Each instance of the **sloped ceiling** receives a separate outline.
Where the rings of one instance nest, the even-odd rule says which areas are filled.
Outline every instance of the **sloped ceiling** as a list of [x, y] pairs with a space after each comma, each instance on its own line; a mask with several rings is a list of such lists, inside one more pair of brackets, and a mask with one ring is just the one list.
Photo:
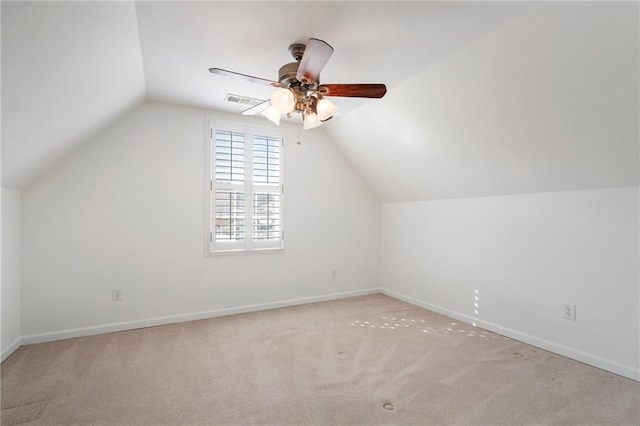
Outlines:
[[402, 201], [606, 188], [639, 185], [639, 48], [638, 3], [595, 3], [551, 2], [537, 5], [525, 14], [395, 87], [379, 102], [366, 105], [325, 128], [383, 201]]
[[2, 186], [21, 188], [92, 135], [104, 128], [145, 99], [145, 86], [134, 4], [119, 2], [106, 3], [92, 2], [3, 2], [1, 4], [2, 21]]
[[313, 36], [328, 41], [336, 51], [322, 73], [323, 83], [378, 82], [388, 84], [388, 95], [382, 100], [334, 98], [340, 115], [314, 131], [328, 133], [383, 202], [619, 186], [637, 184], [638, 166], [638, 98], [638, 4], [605, 3], [443, 2], [138, 2], [2, 3], [2, 186], [22, 188], [90, 136], [145, 99], [236, 112], [245, 107], [224, 101], [227, 92], [266, 100], [272, 89], [209, 74], [207, 68], [218, 67], [276, 80], [278, 67], [292, 60], [286, 48]]

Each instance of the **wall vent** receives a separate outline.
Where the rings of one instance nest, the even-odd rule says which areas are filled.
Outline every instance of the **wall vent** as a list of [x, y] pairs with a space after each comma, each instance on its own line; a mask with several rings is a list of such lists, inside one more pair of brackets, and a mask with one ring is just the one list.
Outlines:
[[237, 103], [251, 107], [259, 104], [263, 102], [264, 102], [264, 100], [252, 98], [244, 96], [237, 95], [231, 94], [227, 94], [225, 97], [225, 101], [234, 102], [232, 103]]

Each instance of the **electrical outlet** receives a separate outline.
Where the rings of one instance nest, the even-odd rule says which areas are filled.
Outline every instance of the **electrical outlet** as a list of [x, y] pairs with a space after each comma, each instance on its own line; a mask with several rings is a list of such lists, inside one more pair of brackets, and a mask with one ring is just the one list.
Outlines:
[[568, 320], [572, 320], [575, 321], [576, 319], [576, 305], [572, 304], [565, 304], [563, 308], [563, 318]]
[[333, 269], [331, 274], [331, 278], [334, 279], [338, 278], [337, 277], [337, 270], [335, 269]]
[[123, 289], [121, 288], [113, 288], [112, 291], [112, 301], [122, 301], [123, 299]]

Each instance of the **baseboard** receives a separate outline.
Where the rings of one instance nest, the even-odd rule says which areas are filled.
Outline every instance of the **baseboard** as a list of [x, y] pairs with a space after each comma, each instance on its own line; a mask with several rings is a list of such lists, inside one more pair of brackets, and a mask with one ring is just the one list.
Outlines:
[[7, 348], [2, 350], [0, 363], [1, 362], [3, 362], [19, 348], [22, 344], [22, 339], [23, 338], [19, 337], [13, 341]]
[[379, 292], [386, 295], [429, 310], [496, 333], [537, 347], [572, 359], [631, 379], [636, 381], [640, 381], [640, 370], [614, 362], [574, 349], [552, 342], [495, 324], [472, 317], [393, 291], [381, 288]]
[[33, 344], [101, 334], [176, 323], [198, 320], [223, 316], [260, 311], [319, 302], [337, 299], [380, 293], [379, 287], [366, 289], [328, 294], [324, 295], [292, 299], [261, 304], [248, 305], [230, 308], [226, 308], [192, 313], [173, 315], [140, 320], [115, 323], [43, 333], [22, 336], [20, 344]]

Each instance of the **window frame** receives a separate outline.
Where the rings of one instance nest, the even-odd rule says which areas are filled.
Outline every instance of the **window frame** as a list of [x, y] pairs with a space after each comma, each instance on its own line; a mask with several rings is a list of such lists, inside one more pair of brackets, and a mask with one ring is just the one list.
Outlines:
[[[207, 121], [206, 152], [206, 211], [205, 220], [206, 226], [205, 255], [221, 254], [273, 252], [284, 251], [284, 204], [285, 200], [284, 191], [284, 135], [281, 130], [222, 121], [217, 121], [212, 119]], [[220, 190], [235, 190], [244, 194], [245, 210], [244, 224], [245, 222], [244, 240], [226, 241], [216, 241], [215, 209], [216, 194]], [[215, 178], [216, 170], [216, 131], [227, 131], [244, 134], [244, 183], [218, 183]], [[256, 183], [253, 179], [254, 167], [254, 136], [262, 136], [279, 139], [279, 184]], [[278, 239], [272, 240], [255, 240], [254, 235], [254, 193], [262, 193], [277, 194], [279, 198], [279, 217], [280, 235]]]

